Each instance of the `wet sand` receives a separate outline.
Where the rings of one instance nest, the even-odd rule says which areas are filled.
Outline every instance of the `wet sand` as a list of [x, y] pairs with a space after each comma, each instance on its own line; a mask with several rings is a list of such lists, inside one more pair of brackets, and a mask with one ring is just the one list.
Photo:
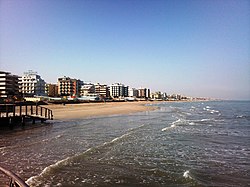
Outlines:
[[101, 116], [111, 115], [122, 114], [127, 114], [131, 113], [147, 111], [156, 109], [156, 107], [149, 106], [145, 106], [146, 104], [151, 102], [145, 102], [141, 101], [143, 102], [118, 102], [96, 103], [90, 103], [74, 104], [58, 105], [52, 104], [54, 105], [47, 105], [46, 107], [53, 110], [53, 113], [54, 119], [78, 119], [90, 117]]

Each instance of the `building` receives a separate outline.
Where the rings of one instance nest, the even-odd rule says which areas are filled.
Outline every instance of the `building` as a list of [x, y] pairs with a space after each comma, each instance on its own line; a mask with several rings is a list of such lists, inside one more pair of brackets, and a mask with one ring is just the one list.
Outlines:
[[112, 98], [127, 97], [128, 95], [128, 86], [124, 86], [124, 85], [120, 83], [117, 83], [110, 85], [110, 95]]
[[97, 94], [102, 98], [106, 98], [110, 97], [109, 90], [108, 86], [104, 84], [97, 83], [96, 85], [95, 83], [95, 93]]
[[160, 100], [162, 99], [162, 93], [159, 91], [151, 94], [151, 99]]
[[56, 84], [46, 84], [45, 87], [45, 94], [46, 92], [47, 96], [52, 97], [57, 97], [58, 95], [58, 85]]
[[45, 82], [41, 77], [41, 76], [37, 74], [38, 73], [31, 70], [27, 71], [29, 72], [24, 72], [23, 76], [19, 79], [20, 89], [19, 91], [24, 95], [22, 96], [44, 96], [45, 94]]
[[138, 97], [138, 90], [134, 88], [129, 88], [128, 91], [128, 96], [131, 97]]
[[90, 94], [94, 94], [95, 92], [95, 86], [92, 84], [85, 84], [81, 86], [80, 95], [82, 96], [86, 96]]
[[82, 81], [78, 79], [72, 79], [69, 77], [63, 76], [65, 77], [59, 78], [58, 79], [58, 94], [61, 96], [72, 96], [70, 97], [79, 96], [80, 94], [81, 86], [83, 85], [83, 81]]
[[139, 88], [138, 91], [138, 98], [143, 98], [147, 99], [150, 98], [150, 89], [146, 88]]
[[10, 72], [0, 71], [0, 98], [11, 98], [19, 95], [19, 77], [16, 75], [12, 75]]

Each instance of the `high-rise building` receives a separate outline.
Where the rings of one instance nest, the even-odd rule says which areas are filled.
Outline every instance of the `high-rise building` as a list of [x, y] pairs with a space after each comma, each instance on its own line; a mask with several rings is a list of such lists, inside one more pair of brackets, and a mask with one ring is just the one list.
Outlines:
[[46, 84], [45, 87], [45, 93], [50, 97], [57, 97], [58, 95], [58, 85], [56, 84]]
[[95, 84], [95, 93], [97, 94], [102, 98], [106, 98], [110, 97], [108, 86], [104, 84], [100, 84], [99, 83]]
[[129, 88], [128, 91], [128, 96], [131, 97], [138, 97], [138, 90], [134, 88]]
[[123, 97], [127, 97], [128, 95], [128, 86], [124, 86], [124, 85], [120, 83], [116, 83], [111, 85], [110, 86], [110, 96], [114, 98]]
[[41, 76], [37, 74], [38, 73], [31, 70], [27, 71], [29, 72], [24, 72], [23, 76], [19, 79], [20, 88], [20, 92], [24, 95], [22, 96], [35, 96], [33, 95], [40, 96], [44, 96], [45, 94], [45, 82], [41, 77]]
[[83, 81], [82, 81], [78, 79], [72, 79], [69, 77], [63, 76], [65, 77], [59, 78], [58, 79], [58, 94], [61, 96], [79, 96], [80, 94], [81, 86], [83, 85]]
[[139, 88], [138, 91], [138, 98], [146, 98], [144, 99], [150, 98], [150, 89], [146, 88]]
[[19, 85], [18, 80], [19, 82], [19, 77], [16, 75], [12, 75], [10, 72], [0, 71], [0, 98], [13, 98], [11, 97], [19, 95]]

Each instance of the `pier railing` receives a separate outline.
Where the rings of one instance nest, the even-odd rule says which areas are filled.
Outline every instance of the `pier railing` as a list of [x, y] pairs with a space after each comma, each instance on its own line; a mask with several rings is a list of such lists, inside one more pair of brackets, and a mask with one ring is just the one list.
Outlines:
[[6, 105], [0, 105], [0, 117], [10, 117], [21, 116], [25, 116], [38, 117], [46, 119], [53, 119], [53, 115], [52, 110], [48, 109], [48, 108], [37, 105], [31, 105], [26, 104], [22, 105], [8, 104], [4, 104]]
[[10, 178], [9, 187], [29, 187], [21, 178], [11, 171], [0, 166], [0, 170], [9, 180]]
[[11, 128], [15, 124], [22, 123], [23, 126], [27, 120], [32, 120], [33, 125], [34, 124], [36, 120], [41, 120], [41, 122], [43, 122], [47, 120], [53, 120], [53, 115], [52, 110], [42, 106], [28, 103], [23, 103], [19, 104], [0, 104], [0, 122], [4, 124], [9, 124]]

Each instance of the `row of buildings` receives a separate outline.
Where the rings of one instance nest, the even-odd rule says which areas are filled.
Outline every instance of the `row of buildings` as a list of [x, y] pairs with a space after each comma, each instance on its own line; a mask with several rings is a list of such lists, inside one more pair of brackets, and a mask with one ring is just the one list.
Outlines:
[[72, 78], [66, 76], [58, 78], [57, 84], [47, 84], [38, 73], [30, 70], [31, 71], [25, 72], [22, 76], [12, 75], [10, 72], [0, 71], [0, 98], [27, 97], [41, 96], [58, 97], [62, 97], [75, 98], [93, 95], [97, 96], [103, 99], [106, 98], [122, 98], [127, 97], [142, 98], [147, 99], [151, 97], [156, 97], [155, 95], [150, 93], [150, 88], [130, 88], [130, 87], [120, 83], [116, 83], [109, 85], [97, 83], [95, 84], [89, 83], [85, 83], [81, 80]]

